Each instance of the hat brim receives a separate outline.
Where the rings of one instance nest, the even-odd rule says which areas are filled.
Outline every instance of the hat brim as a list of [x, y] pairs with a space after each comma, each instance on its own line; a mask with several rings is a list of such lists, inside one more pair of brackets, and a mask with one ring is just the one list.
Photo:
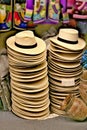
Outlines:
[[80, 57], [81, 59], [82, 53], [83, 52], [79, 53], [71, 53], [73, 52], [70, 53], [58, 52], [58, 50], [54, 48], [51, 46], [50, 46], [49, 50], [55, 58], [56, 57], [57, 57], [62, 60], [66, 60], [70, 61], [79, 59]]
[[44, 98], [39, 98], [42, 100], [35, 100], [27, 99], [29, 100], [25, 99], [24, 99], [20, 97], [16, 96], [13, 94], [12, 93], [12, 98], [17, 100], [21, 103], [29, 105], [29, 104], [33, 105], [37, 106], [35, 105], [40, 105], [48, 101], [49, 99], [48, 95], [44, 96]]
[[77, 51], [84, 49], [86, 45], [86, 43], [83, 39], [79, 38], [78, 39], [78, 43], [76, 44], [71, 44], [60, 41], [56, 38], [59, 36], [55, 36], [57, 37], [50, 38], [51, 41], [59, 46], [63, 47], [70, 50], [76, 51], [79, 50]]
[[[15, 105], [12, 105], [12, 110], [14, 114], [16, 114], [18, 116], [25, 119], [34, 119], [35, 120], [35, 119], [43, 119], [49, 116], [50, 113], [49, 113], [49, 108], [47, 108], [46, 110], [42, 111], [42, 112], [38, 113], [38, 115], [35, 114], [33, 115], [32, 113], [31, 114], [29, 112], [26, 111], [23, 111], [24, 110], [18, 109], [18, 107], [15, 106]], [[35, 117], [34, 115], [36, 115]], [[40, 115], [40, 116], [39, 116]]]
[[21, 73], [20, 72], [26, 73], [30, 73], [33, 72], [31, 73], [39, 71], [47, 67], [47, 62], [44, 61], [43, 63], [38, 66], [36, 66], [32, 68], [33, 67], [24, 68], [24, 69], [20, 67], [18, 68], [14, 67], [14, 68], [11, 66], [9, 67], [11, 71], [12, 70], [15, 72]]
[[8, 38], [6, 42], [8, 47], [17, 52], [24, 54], [33, 55], [37, 55], [45, 51], [46, 50], [46, 46], [45, 42], [41, 39], [37, 37], [35, 37], [37, 45], [37, 46], [33, 48], [25, 49], [18, 47], [15, 45], [15, 36], [11, 36], [13, 37]]

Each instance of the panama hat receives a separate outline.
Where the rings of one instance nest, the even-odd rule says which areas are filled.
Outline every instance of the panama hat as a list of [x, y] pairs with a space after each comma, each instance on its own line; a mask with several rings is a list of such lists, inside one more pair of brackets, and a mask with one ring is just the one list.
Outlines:
[[[75, 94], [73, 93], [78, 91], [79, 93], [79, 85], [78, 85], [74, 87], [70, 87], [66, 88], [64, 87], [60, 87], [56, 85], [51, 84], [50, 87], [50, 89], [54, 89], [59, 92], [61, 93], [65, 92], [66, 93], [72, 93]], [[56, 98], [57, 98], [57, 97], [56, 96]]]
[[27, 73], [29, 74], [23, 73], [14, 73], [14, 71], [12, 71], [11, 70], [10, 75], [16, 76], [14, 77], [25, 79], [30, 79], [28, 78], [32, 79], [30, 78], [35, 78], [42, 75], [46, 72], [47, 72], [47, 68], [46, 68], [42, 70], [37, 72], [38, 73]]
[[44, 52], [36, 56], [37, 55], [33, 56], [30, 56], [26, 55], [28, 56], [23, 55], [19, 54], [21, 55], [16, 55], [15, 53], [11, 52], [8, 51], [9, 56], [12, 58], [17, 59], [23, 62], [30, 61], [37, 61], [37, 58], [39, 60], [43, 58], [45, 59], [46, 57], [46, 52]]
[[46, 95], [41, 97], [42, 98], [27, 98], [29, 99], [19, 96], [21, 95], [18, 95], [14, 93], [12, 93], [12, 97], [15, 96], [13, 97], [17, 97], [19, 101], [23, 102], [25, 104], [29, 104], [29, 102], [34, 105], [35, 104], [39, 104], [40, 102], [40, 104], [44, 102], [45, 101], [47, 100], [45, 99], [49, 99], [49, 95], [47, 93]]
[[[58, 106], [57, 108], [52, 105], [51, 106], [51, 112], [55, 113], [59, 115], [66, 115], [65, 111], [58, 109]], [[59, 108], [60, 108], [60, 107], [59, 106]]]
[[[70, 85], [69, 82], [65, 85], [63, 85], [63, 82], [66, 81], [62, 79], [60, 80], [61, 79], [57, 80], [59, 79], [54, 80], [53, 78], [49, 77], [49, 83], [50, 81], [49, 87], [51, 85], [56, 86], [60, 88], [66, 87], [64, 88], [70, 88], [70, 86], [72, 90], [72, 88], [76, 88], [74, 87], [80, 84], [79, 81], [81, 79], [76, 79], [72, 78], [72, 80], [70, 77], [71, 82], [72, 81]], [[67, 78], [66, 80], [68, 81]], [[62, 80], [62, 81], [61, 82], [61, 80]], [[67, 84], [68, 84], [68, 85], [67, 86]]]
[[8, 53], [11, 57], [14, 57], [14, 59], [18, 59], [23, 60], [24, 59], [26, 61], [34, 61], [38, 59], [41, 59], [42, 57], [46, 57], [46, 51], [45, 51], [40, 54], [31, 56], [27, 54], [28, 55], [24, 54], [21, 53], [17, 52], [16, 52], [10, 49], [8, 48], [10, 47], [7, 47]]
[[35, 37], [32, 31], [23, 31], [16, 34], [16, 35], [9, 38], [8, 38], [6, 42], [8, 47], [17, 52], [24, 54], [32, 55], [36, 55], [41, 53], [45, 51], [46, 50], [46, 46], [45, 42], [41, 39], [37, 37]]
[[[38, 85], [38, 88], [34, 86], [34, 88], [31, 84], [30, 88], [27, 83], [27, 85], [23, 83], [19, 83], [12, 81], [11, 82], [11, 87], [12, 87], [21, 92], [29, 92], [30, 93], [35, 92], [39, 92], [47, 88], [49, 84], [48, 82], [46, 83], [41, 82], [43, 83], [41, 87]], [[34, 82], [33, 84], [35, 84]], [[30, 84], [29, 83], [29, 85], [30, 85]], [[37, 85], [37, 84], [36, 83], [36, 85]]]
[[49, 90], [47, 87], [45, 90], [44, 90], [40, 92], [35, 93], [31, 92], [33, 93], [28, 93], [20, 92], [13, 88], [12, 89], [13, 94], [18, 95], [21, 97], [29, 99], [29, 98], [33, 98], [33, 99], [42, 97], [48, 94]]
[[41, 105], [42, 105], [49, 100], [49, 96], [46, 95], [43, 100], [42, 98], [40, 101], [35, 100], [37, 101], [34, 101], [30, 99], [26, 100], [27, 99], [22, 99], [21, 97], [15, 96], [13, 93], [12, 95], [12, 99], [18, 100], [20, 103], [27, 105], [32, 104], [30, 105], [34, 106], [38, 105], [36, 106]]
[[37, 76], [34, 78], [28, 78], [24, 79], [26, 78], [20, 78], [22, 77], [18, 78], [15, 74], [14, 76], [11, 72], [11, 78], [15, 81], [28, 83], [26, 82], [34, 82], [42, 79], [47, 76], [47, 72], [44, 72], [41, 76]]
[[49, 69], [49, 74], [56, 76], [65, 77], [75, 77], [82, 74], [83, 71], [81, 71], [83, 70], [79, 71], [72, 73], [63, 73], [62, 71], [62, 73], [59, 71], [56, 73], [57, 72], [51, 69], [50, 71]]
[[32, 61], [32, 62], [20, 60], [19, 59], [15, 59], [9, 55], [8, 56], [9, 60], [9, 64], [13, 65], [22, 66], [35, 66], [42, 63], [45, 59], [46, 61], [46, 57], [42, 57], [41, 59], [37, 59], [37, 61]]
[[45, 110], [48, 106], [49, 108], [49, 99], [46, 103], [45, 101], [45, 105], [44, 103], [43, 106], [32, 106], [31, 104], [29, 105], [22, 104], [18, 101], [13, 99], [12, 98], [13, 104], [16, 104], [14, 105], [23, 110], [34, 112], [39, 112]]
[[68, 53], [72, 53], [70, 52], [75, 53], [82, 53], [83, 50], [78, 50], [76, 51], [67, 49], [63, 47], [59, 46], [59, 45], [52, 42], [50, 42], [50, 45], [48, 49], [50, 49], [54, 51], [55, 49], [55, 52], [59, 51], [57, 52]]
[[57, 66], [61, 67], [62, 68], [72, 69], [73, 67], [73, 69], [79, 66], [80, 66], [80, 61], [76, 62], [71, 63], [73, 62], [66, 63], [68, 62], [59, 62], [55, 60], [57, 59], [52, 60], [54, 59], [49, 58], [48, 63], [51, 62], [51, 63], [56, 65]]
[[78, 31], [76, 29], [68, 28], [62, 28], [59, 30], [59, 34], [57, 36], [50, 38], [51, 41], [57, 45], [58, 45], [67, 49], [74, 51], [81, 50], [85, 48], [86, 44], [86, 42], [82, 39], [78, 37]]
[[63, 68], [59, 66], [54, 64], [51, 62], [49, 63], [49, 67], [55, 69], [57, 71], [63, 72], [66, 73], [64, 72], [68, 73], [72, 73], [77, 71], [82, 70], [82, 66], [80, 64], [78, 67], [72, 68]]
[[[49, 47], [49, 50], [53, 50], [51, 51], [56, 52], [66, 53], [70, 54], [71, 53], [78, 54], [82, 53], [83, 50], [73, 51], [75, 50], [72, 51], [68, 49], [63, 48], [59, 48], [58, 45], [54, 45], [51, 43]], [[54, 42], [54, 44], [55, 44], [55, 43]]]
[[[71, 53], [68, 53], [60, 52], [54, 48], [51, 47], [49, 51], [51, 52], [50, 57], [51, 55], [51, 54], [55, 57], [59, 57], [56, 59], [66, 60], [64, 61], [69, 60], [67, 61], [77, 60], [79, 57], [81, 60], [82, 52], [78, 53], [72, 53], [72, 50]], [[66, 52], [67, 52], [67, 51], [66, 50]]]
[[38, 119], [40, 119], [38, 120], [43, 119], [49, 116], [50, 112], [49, 113], [49, 108], [48, 108], [45, 110], [41, 112], [36, 113], [38, 112], [35, 113], [31, 113], [28, 111], [24, 111], [20, 109], [13, 104], [12, 105], [12, 112], [18, 116], [23, 118], [26, 119], [35, 119], [33, 120]]
[[20, 67], [21, 68], [17, 68], [14, 66], [13, 68], [10, 64], [9, 69], [15, 72], [21, 73], [19, 72], [28, 73], [34, 73], [32, 72], [36, 73], [36, 72], [41, 70], [47, 67], [47, 62], [45, 61], [39, 65], [37, 65], [34, 67], [24, 67], [24, 69]]

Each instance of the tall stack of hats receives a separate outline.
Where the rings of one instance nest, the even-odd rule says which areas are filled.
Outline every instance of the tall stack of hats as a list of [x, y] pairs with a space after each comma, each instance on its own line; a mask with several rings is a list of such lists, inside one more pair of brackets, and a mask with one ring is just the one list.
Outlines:
[[46, 46], [45, 42], [41, 39], [37, 37], [35, 37], [32, 31], [23, 31], [16, 34], [16, 35], [11, 37], [7, 39], [7, 47], [8, 53], [9, 67], [11, 79], [11, 88], [12, 92], [11, 96], [12, 100], [12, 112], [19, 116], [26, 119], [42, 119], [48, 116], [49, 114], [49, 96], [48, 81], [47, 70], [46, 51]]
[[79, 90], [78, 92], [80, 81], [80, 77], [82, 73], [82, 67], [80, 63], [81, 57], [86, 44], [84, 40], [79, 38], [78, 35], [79, 32], [75, 29], [69, 28], [62, 28], [59, 30], [59, 34], [57, 36], [50, 38], [49, 52], [48, 61], [49, 82], [50, 92], [51, 111], [58, 114], [64, 114], [64, 112], [59, 108], [61, 108], [61, 104], [62, 102], [68, 94], [72, 94], [76, 96], [77, 98], [79, 95]]

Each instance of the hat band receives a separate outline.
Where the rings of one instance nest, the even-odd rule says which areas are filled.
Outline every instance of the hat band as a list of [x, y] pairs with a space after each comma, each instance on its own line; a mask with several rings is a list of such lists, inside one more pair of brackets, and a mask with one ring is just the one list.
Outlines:
[[64, 42], [70, 44], [77, 44], [78, 43], [78, 39], [77, 41], [71, 41], [63, 39], [59, 37], [56, 39], [62, 42]]
[[33, 45], [19, 45], [19, 44], [15, 42], [15, 45], [20, 48], [25, 49], [29, 49], [33, 48], [37, 46], [37, 43], [36, 43]]

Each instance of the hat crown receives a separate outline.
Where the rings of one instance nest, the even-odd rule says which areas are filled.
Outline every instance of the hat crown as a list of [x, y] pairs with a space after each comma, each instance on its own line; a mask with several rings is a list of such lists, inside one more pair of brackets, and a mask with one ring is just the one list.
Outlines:
[[65, 29], [60, 29], [59, 32], [59, 36], [58, 37], [65, 40], [70, 41], [74, 41], [72, 42], [77, 41], [78, 41], [78, 31], [75, 29], [71, 29], [67, 28], [69, 29], [63, 28]]
[[15, 43], [17, 43], [18, 45], [25, 46], [29, 46], [27, 47], [31, 46], [30, 47], [35, 45], [36, 43], [36, 41], [34, 35], [32, 31], [24, 31], [17, 33], [15, 36]]

